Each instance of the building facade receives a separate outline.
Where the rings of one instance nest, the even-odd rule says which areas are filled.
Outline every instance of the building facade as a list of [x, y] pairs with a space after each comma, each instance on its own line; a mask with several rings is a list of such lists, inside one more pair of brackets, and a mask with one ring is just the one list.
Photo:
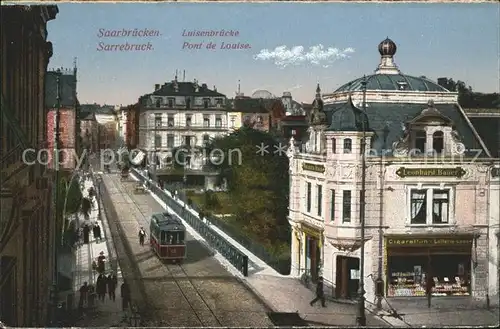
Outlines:
[[[71, 70], [67, 69], [61, 69], [49, 71], [46, 76], [45, 103], [47, 110], [47, 124], [48, 148], [52, 150], [55, 146], [57, 120], [59, 120], [59, 133], [60, 143], [58, 149], [60, 150], [59, 155], [60, 168], [69, 169], [74, 169], [77, 163], [77, 150], [79, 149], [80, 135], [80, 128], [78, 116], [79, 106], [77, 95], [77, 67]], [[54, 168], [54, 154], [49, 152], [48, 159], [50, 168]]]
[[[394, 62], [396, 44], [387, 38], [379, 46], [381, 61], [375, 74], [349, 82], [333, 93], [322, 96], [319, 88], [308, 119], [310, 125], [306, 144], [299, 148], [293, 141], [289, 151], [291, 180], [289, 221], [292, 228], [292, 273], [296, 275], [323, 276], [329, 293], [338, 297], [353, 298], [358, 294], [360, 269], [360, 247], [364, 241], [364, 284], [367, 300], [374, 301], [377, 287], [387, 296], [412, 297], [426, 295], [426, 287], [432, 286], [432, 296], [471, 296], [482, 299], [498, 300], [498, 196], [499, 190], [498, 159], [493, 157], [457, 101], [458, 94], [450, 92], [424, 77], [417, 78], [401, 73]], [[362, 228], [366, 237], [362, 242]]]
[[89, 111], [82, 105], [79, 112], [80, 120], [80, 134], [82, 141], [82, 147], [86, 150], [88, 154], [97, 152], [98, 148], [98, 137], [98, 128], [97, 121], [95, 117], [95, 113], [93, 111]]
[[57, 6], [1, 6], [1, 40], [2, 46], [1, 91], [1, 115], [0, 134], [2, 138], [0, 151], [1, 157], [1, 168], [0, 267], [0, 321], [10, 327], [43, 327], [48, 325], [50, 302], [50, 289], [54, 279], [55, 240], [55, 223], [49, 212], [53, 209], [51, 203], [51, 177], [45, 166], [34, 164], [36, 156], [32, 154], [23, 159], [23, 151], [29, 149], [46, 149], [47, 131], [44, 101], [45, 78], [50, 57], [52, 56], [52, 44], [47, 41], [47, 22], [54, 19], [58, 12]]
[[[168, 159], [172, 157], [172, 150], [181, 146], [187, 148], [202, 147], [213, 138], [226, 134], [228, 129], [226, 105], [226, 96], [218, 92], [215, 87], [210, 90], [206, 84], [199, 84], [196, 80], [192, 82], [181, 82], [175, 79], [162, 85], [156, 84], [155, 89], [152, 93], [141, 97], [139, 101], [140, 106], [139, 123], [139, 148], [152, 155], [156, 153], [160, 169], [168, 165]], [[195, 166], [195, 162], [189, 162], [188, 167]]]

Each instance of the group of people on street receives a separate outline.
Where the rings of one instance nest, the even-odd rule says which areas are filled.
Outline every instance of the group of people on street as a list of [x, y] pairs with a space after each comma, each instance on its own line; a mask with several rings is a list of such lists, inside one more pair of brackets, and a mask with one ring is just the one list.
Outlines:
[[[116, 301], [116, 296], [115, 292], [118, 284], [118, 280], [114, 272], [112, 272], [107, 276], [101, 273], [97, 279], [95, 288], [86, 282], [79, 289], [80, 294], [79, 299], [79, 308], [81, 311], [86, 305], [90, 309], [94, 304], [95, 292], [100, 301], [104, 303], [106, 294], [107, 293], [111, 301]], [[130, 289], [128, 283], [124, 279], [120, 290], [122, 302], [122, 310], [125, 311], [129, 307], [131, 298]]]
[[100, 225], [96, 222], [92, 224], [85, 223], [79, 234], [80, 237], [83, 238], [83, 243], [85, 244], [89, 244], [90, 240], [90, 232], [92, 231], [93, 236], [97, 243], [98, 242], [102, 241], [102, 239], [101, 229]]

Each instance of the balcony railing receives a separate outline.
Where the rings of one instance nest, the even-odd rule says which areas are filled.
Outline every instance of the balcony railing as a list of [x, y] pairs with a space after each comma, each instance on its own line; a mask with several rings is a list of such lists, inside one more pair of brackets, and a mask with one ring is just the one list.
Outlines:
[[162, 129], [169, 130], [167, 129], [177, 130], [197, 130], [201, 131], [220, 130], [227, 130], [228, 126], [223, 124], [219, 125], [215, 125], [195, 124], [186, 125], [174, 124], [163, 123], [161, 124], [142, 125], [138, 128], [148, 130]]

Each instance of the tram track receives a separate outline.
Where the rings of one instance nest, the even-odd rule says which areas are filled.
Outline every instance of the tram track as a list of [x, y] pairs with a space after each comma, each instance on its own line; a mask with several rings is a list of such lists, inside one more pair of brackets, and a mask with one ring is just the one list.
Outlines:
[[[188, 304], [192, 312], [202, 326], [210, 327], [225, 326], [217, 316], [214, 311], [195, 284], [182, 264], [168, 264], [170, 263], [158, 259], [167, 271], [175, 283], [179, 291]], [[145, 228], [149, 227], [149, 218], [151, 214], [145, 213], [142, 208], [133, 197], [128, 194], [126, 188], [122, 182], [116, 182], [113, 176], [110, 180], [116, 192], [120, 194], [122, 198], [125, 202], [130, 201], [130, 204], [137, 209], [140, 216], [133, 216], [139, 225]], [[162, 279], [148, 278], [143, 278], [142, 284], [145, 285], [149, 281], [161, 282], [169, 279], [167, 278]], [[201, 301], [201, 307], [196, 307], [195, 302], [197, 300]], [[127, 237], [123, 235], [119, 238], [125, 239], [124, 244], [128, 242]], [[174, 212], [173, 215], [179, 217]], [[188, 287], [186, 287], [186, 283], [189, 283]], [[118, 221], [117, 225], [120, 225], [119, 220]], [[113, 175], [117, 174], [109, 174]]]

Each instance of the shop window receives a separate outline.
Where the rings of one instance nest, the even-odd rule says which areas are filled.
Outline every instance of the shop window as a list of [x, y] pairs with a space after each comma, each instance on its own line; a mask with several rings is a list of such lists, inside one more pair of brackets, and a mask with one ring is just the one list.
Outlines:
[[411, 190], [411, 207], [411, 224], [426, 224], [426, 220], [427, 206], [426, 208], [427, 200], [427, 190]]
[[433, 135], [433, 147], [434, 151], [438, 154], [440, 154], [443, 152], [444, 146], [444, 135], [442, 131], [436, 131]]
[[426, 132], [424, 131], [416, 131], [415, 136], [415, 149], [418, 150], [421, 154], [425, 153], [426, 145]]
[[350, 223], [351, 221], [351, 191], [349, 190], [344, 190], [343, 193], [343, 223]]
[[317, 185], [317, 215], [320, 216], [322, 215], [322, 187], [321, 185]]
[[306, 212], [308, 212], [308, 214], [311, 210], [311, 183], [308, 182], [307, 185], [307, 189], [306, 194], [307, 192], [306, 201]]
[[352, 151], [352, 140], [350, 138], [346, 138], [345, 140], [344, 138], [344, 153], [347, 154], [351, 153]]
[[443, 190], [433, 189], [433, 215], [432, 220], [433, 224], [447, 224], [449, 221], [449, 190]]
[[334, 138], [332, 138], [332, 153], [335, 154], [336, 152], [336, 139]]
[[331, 200], [330, 217], [330, 221], [334, 221], [335, 217], [335, 190], [332, 189], [331, 192]]

